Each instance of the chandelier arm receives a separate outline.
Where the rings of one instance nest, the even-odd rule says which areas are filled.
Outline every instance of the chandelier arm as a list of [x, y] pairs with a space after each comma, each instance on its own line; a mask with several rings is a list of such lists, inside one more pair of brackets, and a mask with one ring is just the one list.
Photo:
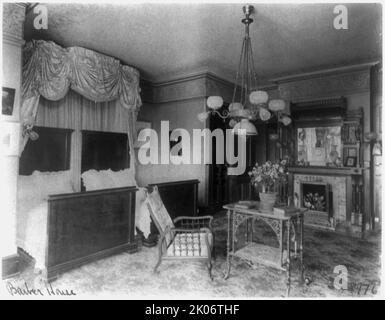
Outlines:
[[243, 96], [244, 78], [244, 73], [243, 75], [244, 69], [244, 63], [243, 58], [244, 56], [245, 42], [243, 38], [243, 44], [241, 53], [240, 58], [240, 93], [240, 103], [243, 104]]
[[250, 73], [250, 61], [251, 63], [250, 56], [250, 37], [248, 37], [247, 40], [247, 44], [246, 61], [246, 86], [245, 99], [247, 99], [247, 97], [249, 94], [251, 90]]
[[246, 60], [247, 54], [247, 37], [244, 38], [245, 45], [245, 49], [243, 53], [243, 62], [242, 81], [242, 95], [241, 100], [242, 98], [242, 103], [245, 107], [246, 103], [247, 87], [247, 80], [246, 76], [247, 72], [247, 58]]
[[[253, 68], [251, 73], [253, 84], [255, 89], [253, 90], [257, 90], [258, 87], [257, 82], [257, 77], [256, 72], [254, 68], [254, 67]], [[253, 66], [254, 66], [254, 59], [252, 55], [251, 57], [252, 61]]]
[[248, 54], [248, 65], [249, 63], [248, 71], [248, 75], [249, 91], [253, 90], [252, 89], [252, 77], [253, 67], [252, 63], [251, 48], [251, 40], [249, 37], [248, 46], [249, 47]]
[[[242, 54], [244, 50], [244, 41], [242, 42], [241, 55], [239, 61], [235, 84], [233, 92], [233, 97], [232, 102], [235, 102], [235, 98], [238, 85], [239, 77], [241, 68], [242, 60]], [[241, 96], [242, 94], [242, 86], [241, 88]]]
[[222, 113], [218, 112], [220, 111], [214, 110], [210, 112], [213, 114], [215, 114], [219, 116], [220, 118], [224, 120], [225, 119], [229, 118], [230, 114], [231, 113], [227, 110], [223, 110]]
[[252, 63], [251, 61], [252, 69], [252, 74], [254, 82], [255, 89], [257, 89], [257, 78], [255, 70], [255, 66], [254, 62], [253, 51], [251, 43], [251, 40], [250, 43], [250, 49], [251, 57]]

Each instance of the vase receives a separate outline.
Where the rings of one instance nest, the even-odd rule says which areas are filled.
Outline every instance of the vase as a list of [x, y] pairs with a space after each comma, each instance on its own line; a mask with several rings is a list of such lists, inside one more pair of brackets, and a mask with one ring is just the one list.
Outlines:
[[336, 145], [332, 145], [332, 149], [330, 153], [329, 154], [330, 161], [334, 164], [335, 164], [337, 160], [339, 155], [337, 149], [336, 151], [337, 146]]
[[260, 209], [263, 210], [268, 211], [272, 211], [277, 199], [277, 193], [275, 192], [261, 192], [259, 193], [260, 201]]

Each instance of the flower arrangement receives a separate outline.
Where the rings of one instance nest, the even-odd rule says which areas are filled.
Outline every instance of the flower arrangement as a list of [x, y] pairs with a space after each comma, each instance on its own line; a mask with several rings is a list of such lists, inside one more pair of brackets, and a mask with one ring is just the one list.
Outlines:
[[274, 189], [278, 182], [287, 182], [287, 163], [289, 162], [285, 159], [279, 162], [275, 163], [268, 161], [266, 163], [259, 166], [257, 162], [252, 169], [253, 170], [248, 173], [250, 177], [252, 185], [256, 187], [261, 186], [262, 188], [262, 192], [274, 192]]

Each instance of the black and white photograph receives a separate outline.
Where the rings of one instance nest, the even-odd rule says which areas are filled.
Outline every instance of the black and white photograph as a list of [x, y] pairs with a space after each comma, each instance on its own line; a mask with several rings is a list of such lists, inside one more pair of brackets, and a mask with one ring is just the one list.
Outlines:
[[[356, 299], [384, 299], [383, 281], [382, 156], [382, 98], [383, 2], [316, 1], [247, 2], [191, 1], [81, 2], [67, 0], [59, 2], [24, 2], [2, 1], [2, 114], [0, 127], [12, 129], [12, 135], [4, 131], [0, 145], [4, 148], [12, 144], [12, 151], [1, 152], [1, 219], [0, 242], [2, 263], [1, 300], [89, 299], [147, 300], [140, 312], [149, 319], [162, 315], [179, 318], [202, 314], [223, 316], [245, 314], [241, 300]], [[159, 300], [189, 301], [189, 307], [162, 308]], [[212, 300], [227, 300], [224, 309]], [[207, 300], [204, 306], [192, 304], [194, 300]]]

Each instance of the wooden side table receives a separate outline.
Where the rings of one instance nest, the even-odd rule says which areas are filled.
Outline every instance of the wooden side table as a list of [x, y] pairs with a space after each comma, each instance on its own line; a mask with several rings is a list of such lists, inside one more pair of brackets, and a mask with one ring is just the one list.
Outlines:
[[[287, 288], [286, 295], [288, 296], [290, 292], [291, 278], [291, 262], [293, 258], [299, 258], [300, 264], [301, 284], [304, 280], [303, 253], [303, 235], [304, 209], [298, 209], [293, 212], [280, 215], [276, 215], [272, 212], [263, 211], [258, 209], [247, 209], [239, 208], [234, 204], [228, 204], [223, 207], [227, 210], [228, 222], [227, 251], [227, 267], [225, 279], [229, 278], [231, 267], [232, 258], [236, 257], [252, 264], [261, 264], [281, 270], [286, 272], [286, 280]], [[257, 243], [253, 241], [253, 225], [256, 220], [264, 221], [274, 232], [279, 243], [279, 248]], [[245, 223], [246, 225], [246, 244], [241, 248], [236, 248], [236, 236], [238, 228]]]

